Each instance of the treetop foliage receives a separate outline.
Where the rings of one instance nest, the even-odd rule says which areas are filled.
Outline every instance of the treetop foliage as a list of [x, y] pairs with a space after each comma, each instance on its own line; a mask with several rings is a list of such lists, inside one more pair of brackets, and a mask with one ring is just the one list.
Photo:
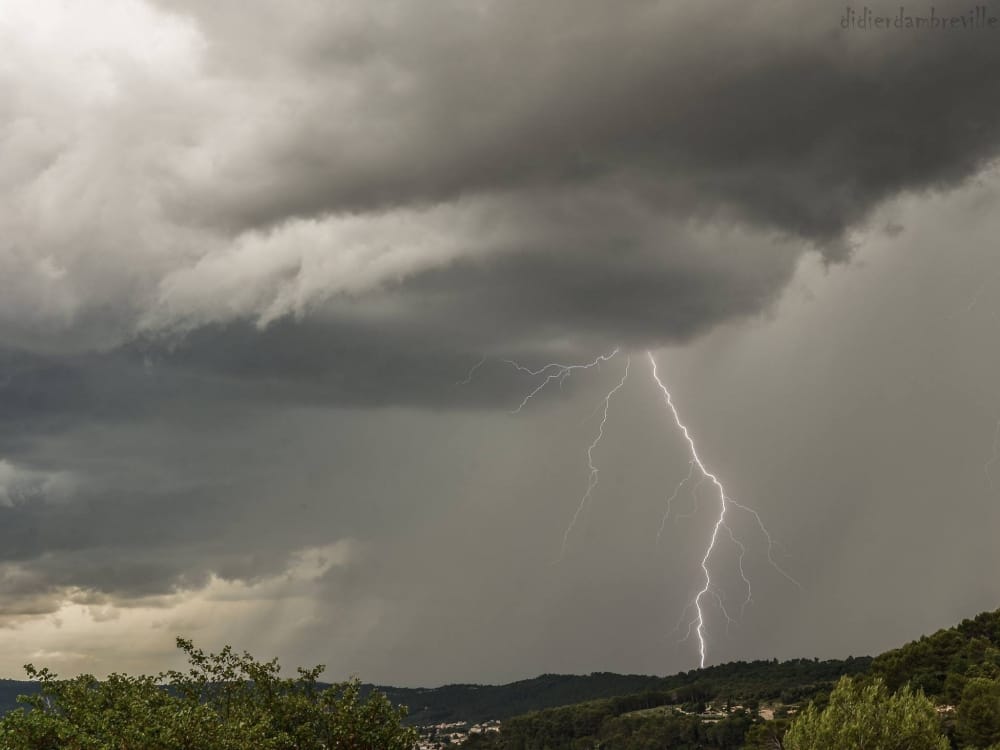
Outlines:
[[28, 675], [42, 684], [40, 692], [21, 701], [26, 705], [0, 719], [0, 746], [6, 750], [311, 750], [411, 750], [416, 742], [416, 732], [400, 725], [406, 709], [393, 706], [384, 695], [375, 691], [362, 698], [360, 684], [355, 680], [326, 687], [316, 681], [325, 668], [299, 669], [297, 678], [281, 678], [278, 661], [259, 662], [245, 652], [239, 655], [228, 646], [216, 655], [206, 653], [181, 637], [176, 644], [187, 656], [187, 671], [168, 671], [155, 676], [114, 674], [101, 682], [89, 674], [62, 681], [47, 669], [26, 665]]
[[915, 692], [905, 687], [892, 695], [881, 678], [866, 681], [843, 677], [830, 695], [828, 703], [822, 711], [813, 703], [794, 721], [784, 738], [784, 750], [950, 750], [950, 744], [942, 732], [934, 704], [920, 691]]

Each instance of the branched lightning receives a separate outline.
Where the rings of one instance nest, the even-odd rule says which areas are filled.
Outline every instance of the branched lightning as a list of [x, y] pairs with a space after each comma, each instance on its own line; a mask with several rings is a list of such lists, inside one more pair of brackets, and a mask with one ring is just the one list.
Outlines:
[[630, 356], [626, 356], [625, 372], [620, 381], [608, 392], [603, 401], [603, 413], [597, 434], [587, 450], [587, 459], [589, 471], [587, 487], [568, 526], [564, 532], [560, 554], [560, 559], [565, 556], [569, 537], [582, 511], [586, 505], [598, 483], [599, 477], [599, 471], [594, 463], [593, 454], [603, 438], [604, 430], [608, 417], [610, 402], [615, 393], [623, 387], [628, 377], [630, 365]]
[[[688, 613], [693, 607], [693, 602], [689, 602], [682, 611], [677, 623], [674, 629], [673, 633], [678, 633]], [[687, 622], [687, 629], [685, 635], [677, 641], [678, 644], [687, 642], [690, 638], [698, 619], [692, 619]]]
[[555, 379], [561, 385], [570, 374], [577, 370], [585, 370], [590, 369], [608, 361], [618, 354], [619, 350], [617, 346], [611, 353], [599, 356], [590, 363], [566, 365], [555, 363], [547, 364], [537, 370], [533, 370], [523, 366], [513, 360], [508, 359], [502, 360], [521, 372], [534, 376], [546, 375], [540, 384], [526, 395], [517, 408], [511, 410], [512, 415], [518, 413], [539, 393]]
[[726, 620], [726, 630], [728, 635], [730, 626], [737, 621], [732, 617], [730, 615], [725, 605], [725, 602], [720, 592], [713, 588], [708, 592], [716, 601], [718, 607]]
[[746, 512], [753, 516], [767, 543], [767, 557], [770, 564], [775, 569], [788, 580], [796, 586], [801, 589], [801, 585], [799, 581], [793, 577], [776, 562], [773, 556], [773, 552], [776, 546], [777, 546], [769, 531], [764, 524], [758, 512], [754, 509], [740, 503], [729, 497], [725, 497], [726, 501], [737, 508]]
[[676, 514], [674, 518], [675, 523], [679, 520], [693, 517], [697, 512], [700, 506], [701, 502], [699, 491], [702, 485], [707, 480], [703, 474], [694, 485], [691, 490], [692, 506], [690, 511], [683, 513]]
[[692, 629], [699, 641], [700, 666], [704, 668], [706, 659], [705, 618], [702, 602], [707, 595], [715, 598], [728, 622], [732, 621], [722, 602], [721, 596], [714, 590], [709, 564], [716, 547], [720, 529], [726, 529], [740, 549], [740, 572], [748, 591], [747, 604], [752, 598], [749, 581], [744, 572], [742, 563], [745, 546], [737, 541], [726, 521], [728, 508], [732, 505], [753, 515], [768, 544], [768, 561], [783, 575], [798, 586], [795, 580], [775, 562], [772, 554], [774, 543], [760, 516], [756, 511], [729, 498], [723, 485], [716, 475], [709, 471], [699, 456], [695, 443], [687, 427], [681, 420], [670, 393], [658, 374], [656, 362], [652, 352], [646, 352], [652, 368], [652, 377], [661, 391], [666, 405], [687, 443], [694, 463], [702, 474], [712, 482], [718, 490], [719, 502], [719, 512], [700, 564], [704, 577], [704, 583], [692, 602], [696, 616], [689, 626], [689, 636]]
[[676, 486], [673, 492], [667, 501], [665, 512], [662, 518], [661, 523], [656, 536], [656, 542], [659, 543], [661, 537], [666, 523], [672, 511], [672, 505], [684, 485], [692, 479], [695, 467], [695, 463], [693, 459], [689, 463], [689, 470], [687, 475]]
[[746, 597], [741, 605], [740, 616], [742, 617], [745, 611], [746, 606], [752, 602], [752, 590], [751, 583], [744, 570], [744, 561], [746, 553], [746, 547], [742, 541], [738, 539], [732, 529], [728, 524], [724, 524], [724, 527], [728, 533], [730, 538], [733, 543], [739, 550], [738, 561], [738, 567], [740, 575], [746, 587]]
[[[751, 515], [767, 543], [767, 560], [778, 572], [798, 587], [798, 582], [776, 562], [774, 555], [775, 542], [757, 510], [729, 498], [720, 479], [705, 466], [687, 426], [681, 420], [670, 392], [658, 374], [657, 364], [652, 352], [647, 352], [653, 379], [660, 390], [665, 404], [688, 445], [690, 456], [688, 472], [669, 495], [656, 537], [658, 544], [682, 489], [691, 484], [695, 510], [690, 514], [674, 515], [675, 519], [692, 515], [699, 506], [698, 488], [706, 481], [711, 481], [718, 493], [718, 510], [707, 545], [700, 559], [703, 581], [701, 587], [682, 612], [675, 631], [679, 631], [692, 610], [696, 615], [687, 622], [686, 641], [693, 633], [697, 638], [701, 668], [705, 666], [707, 655], [705, 598], [713, 601], [729, 626], [737, 620], [731, 616], [721, 591], [713, 582], [711, 570], [721, 531], [725, 533], [736, 549], [738, 570], [746, 592], [740, 607], [740, 616], [753, 600], [752, 586], [744, 565], [748, 547], [735, 533], [727, 518], [730, 508]], [[595, 436], [586, 451], [588, 472], [586, 488], [564, 532], [559, 559], [565, 556], [571, 534], [599, 484], [599, 470], [594, 456], [604, 436], [612, 399], [625, 385], [630, 373], [631, 357], [626, 355], [625, 367], [621, 378], [605, 395], [584, 423], [600, 413], [601, 419]], [[616, 357], [620, 350], [616, 348], [588, 362], [577, 364], [548, 363], [536, 369], [524, 366], [512, 359], [501, 360], [523, 375], [541, 379], [510, 413], [517, 414], [549, 385], [555, 382], [560, 386], [576, 371], [598, 368]], [[1000, 459], [1000, 422], [998, 422], [994, 443], [993, 459], [985, 466], [988, 478], [991, 464]], [[458, 384], [467, 385], [487, 360], [484, 355]], [[701, 475], [694, 482], [696, 472]]]

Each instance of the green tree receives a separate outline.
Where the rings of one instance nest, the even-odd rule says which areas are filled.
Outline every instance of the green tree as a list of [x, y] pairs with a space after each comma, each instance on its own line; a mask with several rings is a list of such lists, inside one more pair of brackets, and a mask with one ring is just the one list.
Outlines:
[[207, 654], [180, 637], [176, 644], [187, 655], [188, 670], [163, 673], [154, 677], [113, 674], [102, 682], [88, 674], [64, 681], [48, 670], [26, 666], [27, 674], [41, 683], [41, 693], [21, 701], [26, 706], [0, 719], [0, 746], [6, 750], [246, 750], [411, 750], [416, 741], [416, 732], [400, 725], [406, 709], [392, 706], [386, 697], [377, 691], [363, 698], [357, 680], [326, 687], [317, 682], [324, 668], [298, 669], [298, 677], [281, 679], [278, 661], [260, 662], [246, 653], [238, 654], [227, 646], [219, 654]]
[[784, 750], [784, 737], [787, 731], [789, 723], [785, 718], [756, 723], [750, 728], [745, 737], [745, 750]]
[[906, 687], [891, 695], [880, 677], [870, 682], [843, 677], [831, 693], [827, 707], [822, 711], [812, 704], [794, 721], [784, 738], [784, 749], [789, 750], [948, 750], [950, 744], [942, 734], [934, 706], [920, 691], [914, 692]]
[[962, 693], [957, 712], [957, 728], [960, 739], [970, 747], [984, 747], [1000, 742], [1000, 681], [977, 677], [968, 680]]

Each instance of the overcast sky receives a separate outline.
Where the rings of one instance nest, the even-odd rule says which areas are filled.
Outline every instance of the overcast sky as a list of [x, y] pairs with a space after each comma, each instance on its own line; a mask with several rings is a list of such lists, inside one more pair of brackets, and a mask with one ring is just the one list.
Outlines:
[[[767, 541], [751, 515], [732, 505], [727, 518], [753, 589], [748, 605], [735, 542], [724, 529], [709, 560], [714, 593], [703, 598], [708, 661], [871, 654], [1000, 604], [1000, 348], [1000, 77], [1000, 31], [843, 30], [843, 6], [798, 1], [531, 0], [222, 2], [0, 0], [0, 675], [16, 677], [27, 660], [64, 672], [155, 671], [175, 665], [174, 635], [213, 649], [226, 643], [294, 665], [328, 664], [329, 675], [405, 685], [505, 681], [548, 672], [673, 672], [698, 666], [698, 639], [683, 640], [719, 506], [710, 482], [682, 487], [657, 541], [669, 497], [692, 459], [651, 375], [650, 350], [704, 461], [734, 500], [757, 509], [775, 541], [770, 555], [800, 586], [769, 564]], [[619, 349], [615, 357], [551, 383], [515, 410], [545, 379], [508, 364], [587, 363]], [[618, 383], [593, 458], [598, 482], [583, 505], [606, 396]]]

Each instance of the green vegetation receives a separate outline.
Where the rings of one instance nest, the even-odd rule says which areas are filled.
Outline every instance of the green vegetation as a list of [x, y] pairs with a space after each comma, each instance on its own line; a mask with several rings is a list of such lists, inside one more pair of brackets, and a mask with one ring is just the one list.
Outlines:
[[892, 691], [908, 683], [923, 690], [927, 695], [954, 704], [959, 701], [968, 679], [978, 677], [993, 679], [1000, 677], [1000, 610], [980, 614], [972, 620], [967, 619], [955, 627], [941, 630], [929, 636], [925, 636], [900, 648], [882, 654], [872, 662], [872, 673], [883, 677]]
[[504, 685], [476, 685], [464, 684], [448, 685], [431, 689], [382, 687], [374, 688], [385, 694], [392, 702], [406, 705], [411, 709], [405, 723], [412, 725], [423, 725], [459, 721], [474, 723], [492, 719], [504, 719], [535, 710], [657, 689], [663, 685], [664, 677], [594, 673], [589, 675], [563, 675], [549, 674]]
[[784, 737], [784, 750], [856, 750], [861, 747], [882, 750], [949, 750], [950, 744], [943, 735], [934, 704], [919, 691], [915, 692], [906, 687], [891, 695], [881, 677], [866, 681], [843, 677], [830, 695], [828, 705], [822, 710], [812, 703], [794, 722]]
[[[737, 662], [679, 674], [660, 681], [658, 690], [533, 712], [504, 722], [500, 736], [477, 737], [465, 747], [512, 750], [573, 750], [598, 747], [619, 750], [640, 750], [660, 748], [726, 750], [745, 747], [747, 733], [760, 721], [756, 711], [762, 703], [791, 703], [828, 693], [842, 676], [865, 673], [872, 662], [869, 658], [851, 659], [840, 661], [809, 660]], [[711, 714], [702, 715], [711, 705], [718, 706]]]
[[690, 703], [734, 696], [792, 702], [807, 698], [822, 690], [829, 690], [842, 675], [862, 673], [869, 668], [871, 660], [866, 657], [826, 661], [799, 659], [780, 663], [776, 660], [732, 663], [681, 673], [668, 677], [595, 673], [585, 676], [549, 675], [499, 686], [452, 685], [431, 689], [410, 689], [378, 687], [392, 702], [408, 705], [411, 710], [406, 723], [423, 725], [453, 721], [478, 722], [491, 719], [506, 719], [533, 711], [591, 701], [638, 694], [661, 694], [651, 706], [677, 698], [675, 702]]
[[23, 700], [27, 707], [9, 713], [0, 720], [0, 747], [10, 750], [304, 750], [412, 750], [417, 734], [400, 724], [406, 709], [394, 707], [384, 695], [374, 692], [362, 699], [357, 681], [322, 688], [316, 680], [324, 668], [300, 669], [298, 678], [282, 679], [277, 661], [259, 662], [246, 653], [239, 655], [227, 647], [218, 654], [207, 654], [180, 638], [177, 643], [187, 656], [190, 668], [185, 672], [172, 671], [155, 677], [114, 674], [102, 682], [87, 674], [68, 680], [60, 680], [48, 670], [26, 666], [27, 673], [41, 684], [40, 692]]
[[1000, 747], [1000, 681], [974, 677], [967, 682], [963, 690], [957, 714], [957, 735], [969, 747], [986, 747], [991, 746]]
[[[466, 746], [471, 750], [721, 750], [744, 748], [751, 750], [946, 750], [1000, 750], [1000, 613], [986, 613], [877, 657], [824, 662], [809, 661], [733, 663], [665, 678], [656, 689], [625, 696], [532, 712], [505, 721], [500, 734], [473, 738]], [[773, 710], [774, 720], [760, 717], [762, 706]]]
[[[980, 615], [872, 659], [764, 661], [731, 663], [663, 678], [599, 673], [581, 677], [550, 675], [502, 686], [453, 685], [435, 689], [372, 688], [355, 681], [328, 686], [317, 681], [322, 669], [300, 670], [297, 679], [280, 679], [277, 662], [261, 663], [227, 649], [208, 656], [187, 641], [178, 640], [191, 665], [187, 672], [169, 672], [155, 677], [115, 675], [100, 683], [89, 675], [62, 681], [44, 669], [27, 668], [40, 691], [22, 701], [27, 706], [0, 719], [0, 748], [7, 750], [209, 750], [245, 749], [411, 750], [417, 735], [403, 725], [405, 711], [393, 705], [404, 701], [418, 708], [410, 720], [422, 724], [503, 719], [501, 731], [469, 735], [466, 750], [856, 750], [1000, 750], [1000, 610]], [[0, 696], [18, 683], [0, 683]]]
[[588, 710], [570, 712], [557, 710], [520, 718], [505, 723], [500, 734], [473, 738], [464, 746], [474, 750], [484, 748], [510, 750], [555, 750], [559, 748], [613, 748], [617, 750], [658, 750], [663, 747], [684, 750], [706, 749], [735, 750], [744, 746], [744, 737], [755, 720], [748, 711], [738, 711], [716, 721], [706, 721], [696, 715], [688, 715], [674, 711], [643, 716], [632, 713], [610, 715], [602, 713], [598, 705]]

